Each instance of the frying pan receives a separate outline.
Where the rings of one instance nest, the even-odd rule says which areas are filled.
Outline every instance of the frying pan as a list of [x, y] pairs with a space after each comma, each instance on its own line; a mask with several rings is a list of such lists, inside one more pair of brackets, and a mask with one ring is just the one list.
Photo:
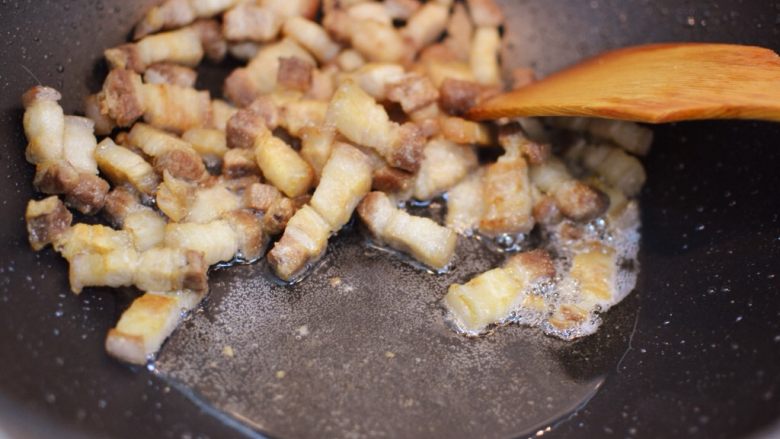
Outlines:
[[[605, 346], [619, 346], [619, 362], [610, 365], [596, 393], [574, 412], [540, 428], [545, 437], [777, 437], [780, 433], [780, 223], [779, 125], [754, 122], [698, 122], [658, 126], [653, 151], [645, 162], [650, 180], [641, 198], [643, 230], [640, 278], [635, 292], [608, 316], [600, 333], [556, 351], [557, 360], [572, 377], [588, 376], [593, 368], [606, 370], [598, 363]], [[184, 388], [145, 369], [132, 369], [105, 356], [102, 339], [127, 303], [127, 298], [95, 288], [75, 298], [67, 292], [67, 266], [54, 252], [32, 253], [27, 244], [22, 211], [32, 195], [32, 167], [24, 161], [20, 95], [38, 81], [63, 91], [65, 113], [78, 112], [83, 95], [98, 89], [106, 71], [100, 59], [103, 49], [125, 41], [133, 24], [153, 1], [38, 1], [3, 1], [0, 8], [3, 41], [0, 45], [0, 151], [2, 155], [0, 227], [0, 429], [12, 437], [242, 437], [260, 434], [248, 426], [222, 415]], [[505, 64], [534, 66], [543, 75], [600, 51], [632, 44], [668, 41], [701, 41], [755, 44], [780, 50], [780, 1], [581, 0], [504, 0], [508, 16]], [[205, 67], [200, 85], [218, 91], [218, 69]], [[212, 294], [217, 296], [232, 274], [223, 271]]]

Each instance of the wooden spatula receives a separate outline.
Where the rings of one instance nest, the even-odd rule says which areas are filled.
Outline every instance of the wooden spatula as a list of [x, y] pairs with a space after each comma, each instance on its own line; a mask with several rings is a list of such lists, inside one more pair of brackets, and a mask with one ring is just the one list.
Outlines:
[[773, 51], [760, 47], [736, 45], [683, 43], [639, 46], [606, 53], [569, 68], [523, 88], [493, 98], [472, 109], [468, 116], [478, 120], [506, 117], [545, 116], [582, 116], [621, 119], [654, 123], [699, 119], [758, 119], [780, 121], [780, 57]]

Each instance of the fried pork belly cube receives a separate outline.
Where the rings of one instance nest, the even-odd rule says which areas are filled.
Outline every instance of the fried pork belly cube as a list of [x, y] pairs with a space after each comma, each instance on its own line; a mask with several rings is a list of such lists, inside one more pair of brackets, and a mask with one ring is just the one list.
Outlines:
[[390, 17], [395, 20], [407, 20], [416, 12], [420, 9], [421, 5], [419, 1], [415, 0], [384, 0], [383, 4]]
[[372, 190], [379, 191], [395, 195], [402, 199], [407, 199], [413, 188], [415, 181], [415, 175], [405, 171], [385, 165], [381, 167], [374, 169], [372, 177]]
[[259, 218], [252, 212], [248, 210], [242, 209], [227, 213], [224, 217], [236, 232], [238, 239], [238, 256], [248, 261], [253, 261], [262, 257], [268, 243], [268, 238], [263, 229], [263, 225]]
[[457, 117], [443, 117], [439, 118], [439, 126], [440, 134], [445, 138], [455, 143], [464, 144], [490, 145], [494, 143], [494, 135], [489, 124], [483, 123], [475, 122]]
[[134, 279], [135, 286], [142, 291], [169, 291], [188, 290], [203, 293], [208, 289], [207, 272], [208, 268], [201, 253], [178, 248], [154, 247], [140, 254], [139, 260]]
[[504, 17], [502, 12], [495, 0], [467, 0], [469, 11], [476, 26], [485, 27], [497, 27], [502, 25], [504, 21]]
[[182, 140], [190, 144], [191, 146], [207, 163], [223, 157], [228, 150], [226, 134], [223, 130], [207, 128], [193, 128], [182, 133]]
[[430, 80], [425, 76], [418, 74], [412, 73], [407, 75], [400, 81], [390, 84], [387, 90], [387, 98], [393, 102], [398, 102], [406, 113], [411, 113], [437, 101], [439, 97], [438, 91]]
[[469, 59], [470, 64], [474, 77], [479, 84], [500, 85], [501, 81], [500, 67], [498, 61], [501, 42], [497, 27], [477, 27], [473, 39]]
[[300, 16], [309, 19], [314, 19], [319, 8], [320, 2], [319, 0], [260, 0], [260, 5], [270, 9], [285, 19]]
[[345, 144], [338, 144], [334, 149], [322, 172], [322, 176], [309, 204], [329, 225], [332, 232], [340, 230], [349, 220], [356, 207], [361, 200], [371, 189], [372, 169], [368, 157], [356, 148]]
[[291, 101], [283, 104], [280, 109], [280, 115], [279, 124], [288, 131], [287, 132], [296, 137], [300, 137], [305, 129], [315, 127], [321, 127], [326, 118], [329, 105], [326, 102], [308, 99], [300, 99]]
[[634, 197], [640, 192], [646, 180], [646, 174], [643, 166], [639, 160], [620, 149], [606, 145], [592, 145], [580, 144], [568, 151], [567, 156], [580, 162], [589, 170], [599, 175], [610, 185], [621, 190], [628, 197]]
[[106, 197], [104, 212], [107, 218], [114, 226], [119, 227], [130, 233], [136, 249], [142, 252], [155, 246], [163, 241], [166, 221], [157, 211], [141, 203], [136, 192], [124, 187], [118, 187], [111, 191]]
[[153, 158], [153, 164], [156, 171], [160, 174], [167, 170], [172, 176], [194, 182], [203, 180], [208, 176], [204, 163], [200, 156], [188, 142], [166, 132], [142, 123], [136, 123], [128, 135], [128, 141], [133, 145], [139, 148], [147, 155]]
[[130, 214], [139, 210], [146, 208], [140, 201], [138, 192], [128, 186], [118, 186], [113, 189], [107, 194], [103, 211], [105, 217], [111, 225], [117, 228], [122, 228], [125, 218]]
[[38, 251], [55, 242], [70, 228], [72, 220], [71, 214], [57, 196], [51, 196], [39, 201], [31, 200], [28, 202], [25, 214], [29, 242], [34, 251]]
[[323, 254], [327, 246], [327, 242], [331, 232], [329, 223], [320, 216], [314, 208], [307, 205], [297, 211], [288, 222], [282, 237], [268, 254], [268, 260], [277, 276], [286, 281], [293, 279], [295, 275], [299, 273]]
[[262, 227], [266, 234], [276, 236], [284, 232], [289, 221], [300, 206], [292, 200], [281, 195], [280, 197], [271, 202], [268, 208], [264, 213], [262, 220]]
[[249, 41], [244, 41], [242, 42], [233, 42], [228, 45], [228, 53], [234, 58], [241, 61], [248, 62], [257, 55], [262, 46], [262, 44]]
[[140, 75], [130, 70], [124, 69], [112, 69], [106, 77], [101, 91], [97, 96], [100, 106], [100, 112], [108, 117], [121, 127], [129, 126], [144, 114], [145, 109], [144, 98], [144, 87]]
[[170, 173], [163, 171], [163, 180], [156, 190], [155, 197], [157, 207], [169, 218], [175, 222], [183, 221], [187, 216], [194, 201], [195, 197], [196, 189], [194, 185], [183, 180], [175, 178]]
[[191, 23], [198, 18], [205, 18], [212, 17], [230, 8], [239, 3], [239, 0], [167, 0], [158, 6], [151, 8], [140, 22], [136, 26], [134, 32], [134, 39], [138, 40], [149, 34], [164, 30], [177, 28], [185, 26]]
[[482, 186], [482, 169], [474, 172], [457, 184], [448, 192], [447, 199], [447, 211], [445, 223], [451, 229], [465, 236], [471, 236], [473, 232], [478, 226], [483, 214], [484, 210]]
[[402, 35], [391, 25], [383, 23], [370, 19], [352, 21], [348, 26], [351, 45], [358, 52], [367, 60], [375, 62], [400, 62], [409, 57], [410, 53], [408, 46]]
[[433, 139], [426, 144], [422, 163], [415, 180], [414, 197], [419, 200], [428, 200], [445, 192], [455, 185], [471, 171], [477, 167], [478, 163], [477, 156], [473, 148], [456, 144], [444, 139]]
[[411, 16], [401, 32], [404, 37], [409, 40], [416, 51], [436, 41], [442, 34], [446, 28], [449, 17], [449, 6], [440, 4], [435, 2], [427, 2]]
[[227, 220], [220, 219], [207, 223], [200, 224], [194, 223], [169, 223], [166, 227], [164, 243], [166, 247], [191, 250], [203, 254], [206, 265], [212, 265], [221, 262], [227, 262], [232, 260], [239, 250], [239, 238], [238, 234]]
[[551, 149], [550, 144], [534, 142], [525, 137], [524, 127], [534, 123], [529, 121], [536, 119], [527, 119], [525, 124], [521, 123], [514, 123], [502, 126], [499, 131], [498, 142], [504, 149], [519, 148], [521, 152], [530, 165], [538, 165], [543, 163], [551, 156]]
[[93, 121], [94, 125], [94, 134], [99, 135], [109, 135], [116, 125], [116, 124], [108, 115], [101, 112], [101, 109], [97, 94], [93, 94], [86, 97], [84, 101], [84, 110], [85, 116]]
[[110, 188], [110, 184], [95, 174], [81, 173], [76, 184], [71, 190], [66, 193], [66, 204], [71, 207], [86, 215], [93, 215], [99, 212], [103, 207], [105, 202], [105, 198]]
[[190, 144], [176, 136], [147, 124], [138, 122], [134, 125], [132, 129], [128, 132], [127, 141], [132, 146], [142, 150], [144, 154], [153, 158], [171, 150], [178, 149], [191, 149]]
[[70, 164], [63, 160], [59, 160], [49, 162], [41, 163], [36, 166], [36, 171], [33, 182], [34, 187], [40, 192], [47, 194], [66, 194], [72, 191], [78, 183], [80, 175]]
[[301, 146], [300, 155], [311, 167], [315, 174], [315, 179], [319, 181], [322, 171], [330, 156], [333, 148], [335, 133], [331, 130], [319, 127], [307, 127], [301, 130]]
[[63, 145], [63, 158], [75, 168], [78, 172], [95, 175], [98, 174], [98, 169], [94, 154], [97, 144], [94, 134], [94, 122], [88, 118], [75, 116], [65, 116], [65, 127], [62, 141]]
[[133, 246], [116, 249], [105, 253], [81, 252], [69, 259], [69, 279], [72, 292], [78, 295], [86, 287], [108, 286], [114, 288], [133, 285], [133, 279], [140, 255]]
[[403, 81], [407, 74], [404, 69], [400, 64], [390, 63], [370, 63], [360, 67], [349, 76], [368, 94], [377, 101], [382, 101], [388, 99], [387, 92], [389, 87], [393, 84]]
[[55, 161], [61, 158], [63, 154], [63, 139], [65, 128], [65, 119], [62, 107], [57, 103], [61, 98], [60, 93], [51, 87], [36, 86], [27, 91], [22, 98], [25, 111], [23, 121], [24, 128], [28, 143], [26, 151], [27, 161], [33, 164]]
[[345, 9], [349, 18], [354, 21], [361, 20], [373, 20], [388, 25], [392, 25], [392, 18], [385, 7], [380, 2], [366, 1], [361, 1], [351, 5]]
[[279, 67], [277, 75], [277, 83], [280, 87], [291, 90], [295, 90], [304, 92], [308, 90], [312, 82], [312, 72], [314, 68], [312, 65], [296, 57], [290, 57], [288, 58], [279, 58]]
[[483, 178], [483, 195], [484, 211], [479, 226], [480, 232], [489, 236], [497, 236], [503, 234], [529, 233], [534, 225], [532, 213], [533, 203], [527, 163], [521, 155], [519, 148], [513, 148], [508, 150], [494, 163], [487, 166]]
[[133, 364], [144, 365], [155, 355], [165, 341], [174, 331], [184, 314], [197, 306], [201, 299], [201, 295], [190, 291], [180, 291], [168, 293], [146, 293], [134, 300], [130, 307], [123, 313], [115, 328], [110, 329], [106, 337], [105, 348], [108, 354], [121, 361]]
[[148, 163], [139, 155], [124, 147], [116, 145], [109, 137], [99, 143], [95, 153], [95, 157], [101, 172], [105, 175], [116, 185], [120, 185], [124, 183], [129, 183], [138, 190], [143, 193], [149, 195], [153, 193], [157, 187], [159, 179], [152, 166]]
[[222, 34], [222, 28], [220, 22], [214, 19], [197, 20], [191, 27], [198, 32], [205, 55], [208, 60], [214, 63], [218, 63], [224, 60], [228, 51], [228, 43]]
[[366, 64], [366, 60], [360, 53], [353, 49], [345, 49], [338, 54], [335, 61], [337, 66], [341, 71], [348, 72], [354, 71], [362, 67]]
[[325, 30], [319, 24], [302, 17], [294, 17], [288, 19], [284, 24], [283, 29], [283, 33], [294, 40], [300, 45], [314, 55], [320, 63], [326, 63], [332, 61], [338, 54], [341, 48], [337, 43], [333, 41]]
[[312, 74], [311, 83], [304, 96], [305, 98], [329, 102], [335, 92], [336, 82], [336, 76], [338, 72], [338, 66], [331, 64], [318, 69], [313, 69]]
[[609, 198], [599, 190], [573, 178], [569, 173], [564, 163], [555, 158], [550, 158], [544, 163], [531, 167], [530, 174], [532, 183], [544, 193], [552, 196], [559, 210], [567, 217], [577, 221], [587, 221], [602, 215], [609, 208]]
[[196, 190], [186, 217], [186, 222], [199, 223], [207, 223], [221, 217], [227, 213], [238, 209], [241, 205], [241, 198], [227, 189], [223, 184], [217, 184], [211, 187], [201, 188]]
[[167, 84], [145, 84], [143, 87], [144, 119], [147, 123], [156, 127], [177, 133], [181, 133], [191, 128], [209, 125], [211, 118], [211, 102], [209, 92], [196, 90], [196, 89]]
[[245, 68], [235, 69], [227, 78], [225, 84], [225, 95], [233, 102], [240, 106], [247, 106], [257, 97], [263, 94], [272, 92], [276, 88], [279, 68], [279, 58], [296, 57], [312, 65], [316, 65], [314, 58], [303, 48], [290, 38], [284, 38], [278, 42], [263, 46], [257, 54]]
[[427, 76], [433, 81], [437, 88], [440, 88], [445, 80], [449, 78], [463, 81], [476, 82], [476, 79], [468, 63], [450, 60], [423, 60], [421, 67]]
[[371, 192], [363, 200], [358, 207], [358, 214], [371, 233], [374, 238], [398, 250], [409, 254], [422, 263], [435, 269], [444, 269], [453, 258], [457, 241], [457, 234], [427, 218], [413, 216], [395, 207], [387, 196], [381, 192]]
[[635, 155], [644, 156], [649, 152], [653, 137], [653, 133], [650, 129], [633, 122], [603, 119], [579, 118], [560, 117], [548, 119], [552, 125], [556, 127], [575, 131], [588, 132], [594, 136], [602, 139], [610, 141], [619, 146], [628, 152]]
[[228, 148], [235, 148], [248, 149], [253, 148], [256, 140], [260, 137], [268, 132], [267, 126], [270, 119], [278, 121], [278, 110], [275, 105], [269, 102], [269, 110], [275, 112], [272, 116], [267, 110], [265, 113], [268, 118], [262, 116], [263, 114], [255, 110], [256, 103], [266, 102], [266, 99], [260, 98], [249, 108], [245, 108], [238, 111], [228, 120], [226, 128], [226, 139]]
[[145, 70], [143, 78], [144, 82], [148, 84], [167, 84], [190, 88], [194, 88], [197, 77], [197, 72], [191, 68], [171, 63], [157, 63], [150, 66]]
[[142, 74], [151, 64], [166, 62], [192, 67], [197, 66], [203, 58], [204, 54], [200, 33], [192, 27], [188, 27], [177, 30], [148, 36], [135, 43], [125, 44], [105, 51], [104, 55], [111, 69], [129, 69]]
[[447, 37], [444, 44], [460, 61], [467, 62], [469, 58], [470, 48], [474, 30], [474, 26], [470, 16], [463, 3], [456, 3], [453, 7], [446, 29], [447, 33]]
[[260, 170], [255, 159], [253, 151], [245, 149], [230, 149], [224, 154], [222, 166], [222, 175], [226, 178], [234, 179], [252, 175], [260, 176]]
[[265, 42], [274, 40], [279, 33], [283, 23], [282, 18], [271, 9], [262, 7], [256, 4], [245, 2], [238, 5], [225, 13], [223, 17], [222, 30], [225, 38], [231, 41], [244, 41]]
[[594, 243], [583, 251], [576, 254], [572, 260], [572, 266], [568, 275], [568, 279], [564, 279], [563, 286], [576, 290], [573, 300], [560, 304], [549, 319], [549, 323], [554, 327], [560, 330], [566, 330], [588, 322], [597, 308], [604, 311], [620, 299], [617, 284], [618, 262], [616, 252], [608, 246]]
[[461, 116], [467, 113], [470, 109], [486, 99], [496, 94], [498, 90], [494, 87], [488, 87], [473, 81], [466, 81], [453, 78], [445, 78], [442, 82], [439, 88], [440, 96], [439, 102], [443, 110], [452, 115]]
[[281, 139], [268, 133], [257, 138], [255, 145], [255, 155], [257, 163], [265, 178], [289, 197], [295, 197], [305, 194], [310, 189], [314, 179], [314, 172], [306, 161], [289, 145]]
[[641, 156], [645, 156], [649, 152], [653, 139], [653, 134], [652, 130], [632, 122], [602, 119], [592, 119], [588, 125], [588, 131], [595, 136], [604, 139], [611, 141], [625, 150], [630, 153]]
[[513, 255], [505, 264], [503, 268], [498, 268], [482, 273], [463, 285], [457, 284], [451, 285], [443, 300], [455, 323], [464, 331], [471, 335], [475, 335], [484, 331], [489, 324], [502, 323], [514, 312], [526, 306], [528, 301], [533, 301], [529, 290], [543, 282], [552, 280], [556, 272], [549, 255], [541, 249]]
[[247, 188], [244, 192], [242, 205], [247, 208], [262, 212], [267, 212], [278, 199], [283, 198], [283, 196], [278, 189], [271, 185], [260, 183], [254, 183]]
[[385, 109], [377, 103], [353, 81], [348, 80], [340, 85], [329, 106], [326, 122], [326, 126], [334, 127], [351, 142], [374, 149], [387, 160], [390, 165], [415, 173], [419, 168], [422, 156], [423, 140], [417, 128], [411, 124], [401, 126], [391, 121]]
[[59, 240], [55, 244], [55, 248], [69, 263], [69, 275], [71, 290], [78, 295], [85, 286], [106, 286], [115, 287], [132, 285], [134, 274], [138, 260], [138, 254], [133, 244], [131, 234], [126, 231], [118, 231], [102, 225], [76, 224], [61, 235]]
[[211, 119], [207, 127], [225, 132], [228, 120], [238, 111], [238, 109], [225, 101], [219, 99], [211, 100]]

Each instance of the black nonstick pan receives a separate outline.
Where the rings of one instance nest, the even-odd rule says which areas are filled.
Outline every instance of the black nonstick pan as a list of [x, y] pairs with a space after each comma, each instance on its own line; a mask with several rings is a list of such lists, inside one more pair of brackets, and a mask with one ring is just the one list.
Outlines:
[[[264, 283], [261, 265], [212, 273], [212, 296], [201, 311], [177, 331], [162, 352], [157, 370], [126, 367], [105, 355], [102, 340], [128, 302], [127, 297], [96, 288], [76, 297], [68, 292], [66, 263], [50, 250], [35, 254], [27, 244], [22, 212], [32, 193], [32, 167], [25, 162], [20, 94], [39, 82], [63, 90], [65, 112], [79, 112], [83, 96], [98, 89], [106, 72], [101, 52], [126, 40], [134, 22], [153, 1], [21, 0], [0, 2], [0, 203], [0, 437], [176, 437], [329, 436], [452, 437], [541, 436], [554, 438], [609, 437], [780, 437], [780, 125], [755, 122], [698, 122], [657, 126], [653, 151], [645, 162], [650, 178], [641, 199], [643, 230], [639, 280], [635, 292], [606, 316], [598, 334], [565, 345], [515, 328], [485, 344], [482, 357], [463, 357], [448, 334], [420, 337], [417, 326], [378, 338], [367, 323], [398, 327], [404, 316], [417, 323], [412, 304], [435, 315], [435, 305], [413, 297], [403, 312], [393, 314], [390, 299], [377, 299], [386, 290], [413, 291], [401, 282], [411, 270], [362, 246], [355, 232], [338, 237], [326, 262], [305, 286], [289, 290]], [[503, 0], [508, 17], [505, 65], [531, 65], [544, 75], [606, 49], [651, 42], [698, 41], [754, 44], [780, 50], [780, 2], [761, 0], [730, 1], [640, 0]], [[247, 316], [237, 311], [235, 300], [279, 311], [253, 326], [220, 327], [226, 316]], [[317, 294], [338, 273], [352, 289], [329, 303]], [[481, 384], [493, 393], [473, 393], [473, 402], [447, 398], [487, 373]], [[218, 92], [222, 68], [205, 66], [198, 85]], [[418, 348], [440, 358], [437, 364], [408, 373]], [[354, 385], [337, 390], [319, 377], [326, 372], [353, 379]], [[233, 362], [212, 363], [227, 343], [237, 348]], [[333, 336], [328, 323], [339, 319], [354, 330]], [[342, 359], [359, 354], [371, 360], [362, 368]], [[334, 310], [335, 314], [311, 312], [308, 321], [297, 319], [304, 310]], [[303, 374], [306, 354], [321, 360]], [[426, 395], [414, 393], [432, 382], [441, 383]], [[289, 328], [288, 337], [272, 335], [277, 328]], [[500, 352], [503, 360], [491, 362], [490, 352]], [[534, 369], [542, 377], [526, 383]], [[376, 418], [375, 431], [363, 427]]]

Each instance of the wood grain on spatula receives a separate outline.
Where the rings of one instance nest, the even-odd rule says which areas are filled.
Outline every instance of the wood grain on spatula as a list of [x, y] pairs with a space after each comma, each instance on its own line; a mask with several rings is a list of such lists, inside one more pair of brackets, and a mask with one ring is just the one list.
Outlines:
[[767, 48], [739, 45], [683, 43], [639, 46], [606, 53], [569, 68], [523, 88], [490, 99], [470, 111], [469, 117], [479, 120], [507, 117], [550, 116], [582, 116], [621, 119], [654, 123], [701, 119], [756, 119], [780, 121], [780, 56]]

